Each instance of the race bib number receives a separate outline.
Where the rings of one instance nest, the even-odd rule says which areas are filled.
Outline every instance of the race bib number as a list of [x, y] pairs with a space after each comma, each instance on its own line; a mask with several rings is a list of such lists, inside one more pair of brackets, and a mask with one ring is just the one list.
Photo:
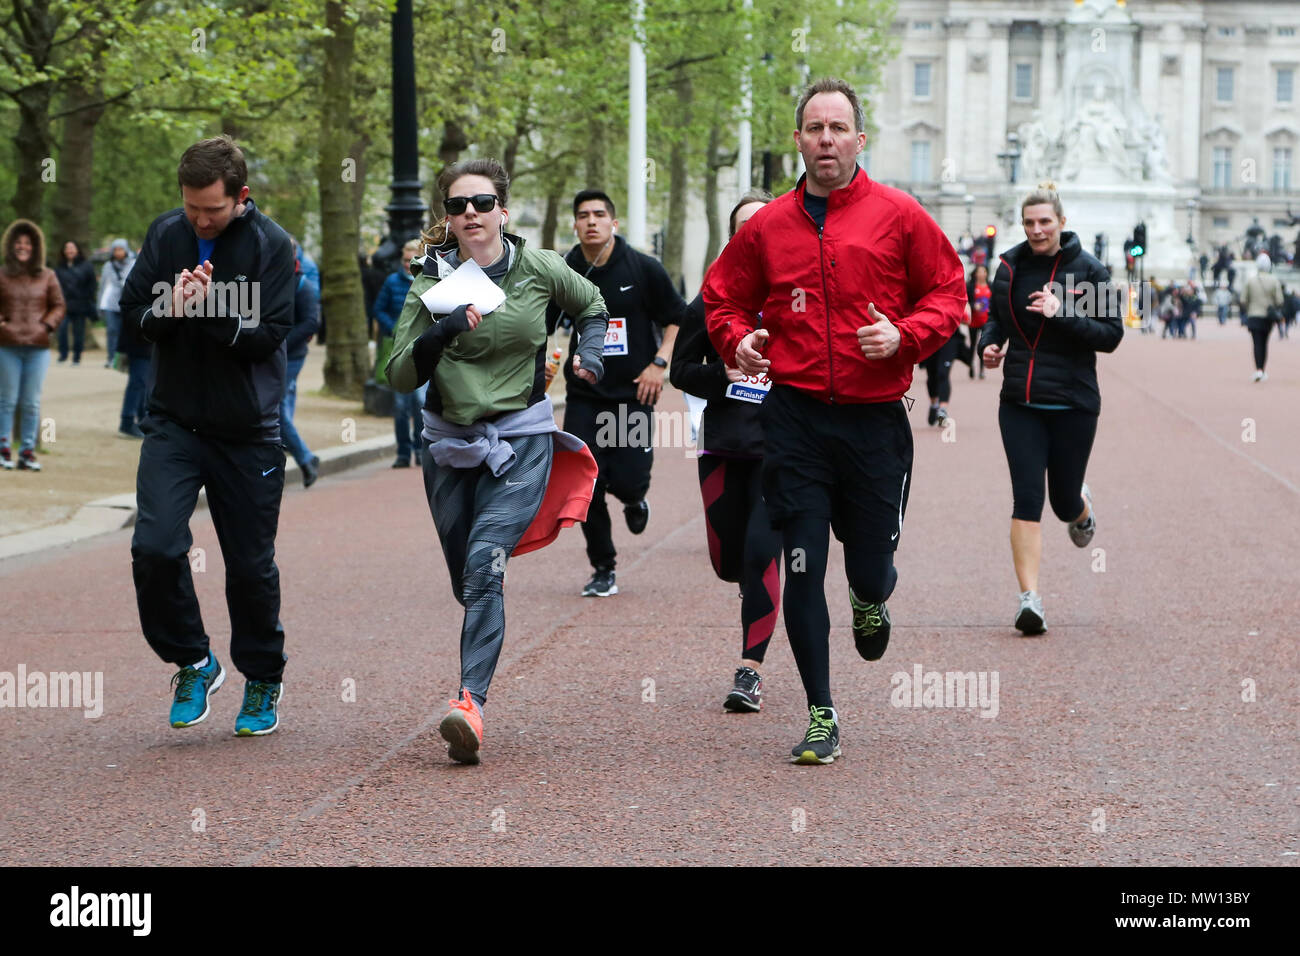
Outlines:
[[758, 404], [762, 403], [767, 396], [771, 386], [770, 378], [765, 374], [747, 376], [739, 381], [729, 383], [725, 393], [726, 398]]
[[625, 318], [609, 318], [608, 320], [603, 349], [603, 354], [607, 356], [612, 355], [628, 355], [628, 332]]

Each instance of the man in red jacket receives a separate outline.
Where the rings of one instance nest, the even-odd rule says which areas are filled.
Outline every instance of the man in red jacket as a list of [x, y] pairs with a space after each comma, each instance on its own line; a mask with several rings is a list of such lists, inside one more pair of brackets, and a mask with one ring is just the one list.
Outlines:
[[766, 372], [774, 385], [760, 409], [765, 438], [763, 493], [773, 525], [782, 530], [787, 576], [783, 603], [786, 626], [810, 706], [810, 729], [791, 754], [795, 763], [830, 763], [841, 754], [838, 723], [829, 688], [829, 620], [824, 585], [831, 529], [844, 547], [856, 648], [863, 659], [879, 660], [887, 646], [891, 622], [885, 604], [898, 579], [893, 562], [907, 502], [913, 453], [911, 431], [901, 399], [910, 385], [915, 364], [937, 351], [957, 330], [966, 302], [963, 270], [955, 249], [931, 217], [907, 194], [872, 181], [855, 161], [865, 144], [864, 116], [853, 88], [832, 77], [808, 86], [797, 105], [795, 140], [808, 170], [792, 190], [760, 210], [726, 247], [705, 278], [703, 291], [709, 335], [722, 360], [748, 374]]

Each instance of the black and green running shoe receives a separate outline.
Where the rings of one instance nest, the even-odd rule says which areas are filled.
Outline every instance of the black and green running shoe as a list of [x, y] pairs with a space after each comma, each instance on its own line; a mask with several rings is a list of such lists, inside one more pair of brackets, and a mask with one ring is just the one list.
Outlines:
[[836, 758], [841, 756], [840, 738], [834, 710], [829, 707], [810, 706], [810, 724], [804, 739], [791, 750], [791, 762], [798, 764], [830, 764]]
[[860, 656], [867, 661], [875, 661], [880, 659], [888, 646], [891, 628], [890, 617], [885, 603], [865, 603], [858, 600], [850, 588], [850, 601], [853, 614], [852, 629], [856, 647]]

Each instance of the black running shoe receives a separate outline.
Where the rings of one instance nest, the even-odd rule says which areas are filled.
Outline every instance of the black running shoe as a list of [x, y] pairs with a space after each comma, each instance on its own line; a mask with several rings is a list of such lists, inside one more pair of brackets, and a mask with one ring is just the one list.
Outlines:
[[879, 604], [860, 602], [850, 588], [850, 601], [853, 614], [852, 628], [856, 648], [861, 657], [868, 661], [876, 661], [882, 657], [888, 645], [891, 629], [891, 620], [886, 606], [883, 602]]
[[633, 534], [639, 535], [644, 531], [647, 525], [650, 512], [649, 503], [644, 499], [634, 504], [624, 507], [625, 520], [629, 531]]
[[732, 712], [757, 712], [761, 710], [762, 681], [758, 672], [747, 666], [742, 666], [735, 671], [734, 685], [724, 702], [724, 710]]
[[604, 597], [619, 593], [615, 580], [615, 572], [611, 569], [597, 569], [590, 580], [582, 591], [582, 596], [587, 597], [593, 596], [598, 597]]
[[828, 764], [841, 755], [839, 730], [832, 708], [810, 706], [810, 724], [804, 739], [792, 748], [791, 762], [798, 764]]
[[928, 425], [932, 426], [935, 425], [938, 418], [938, 406], [931, 406], [928, 413], [927, 421]]

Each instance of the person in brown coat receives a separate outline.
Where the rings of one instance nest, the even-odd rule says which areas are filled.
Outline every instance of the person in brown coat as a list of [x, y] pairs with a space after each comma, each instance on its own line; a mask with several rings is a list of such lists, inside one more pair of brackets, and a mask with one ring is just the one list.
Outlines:
[[19, 468], [36, 471], [41, 469], [34, 452], [39, 418], [41, 389], [50, 361], [50, 338], [66, 316], [64, 299], [54, 271], [44, 265], [45, 249], [43, 233], [34, 222], [18, 218], [6, 229], [0, 241], [4, 264], [0, 271], [0, 468], [13, 469], [15, 465], [10, 446], [10, 436], [16, 407], [21, 410]]

